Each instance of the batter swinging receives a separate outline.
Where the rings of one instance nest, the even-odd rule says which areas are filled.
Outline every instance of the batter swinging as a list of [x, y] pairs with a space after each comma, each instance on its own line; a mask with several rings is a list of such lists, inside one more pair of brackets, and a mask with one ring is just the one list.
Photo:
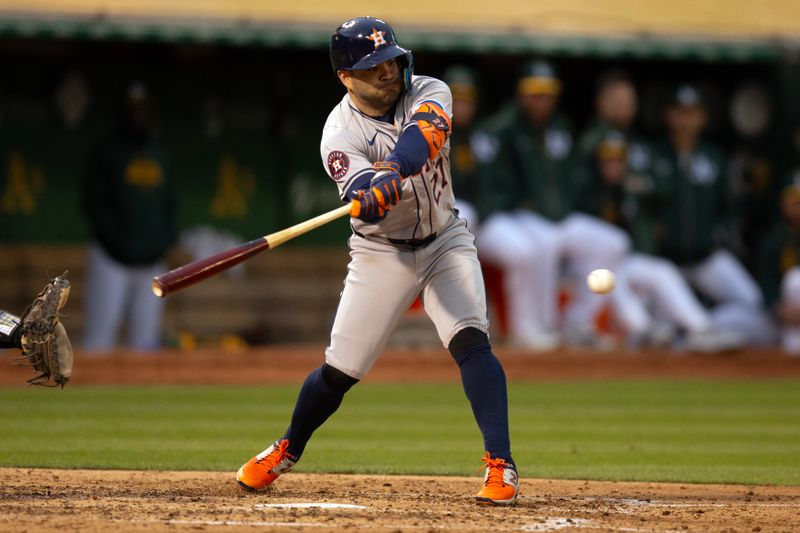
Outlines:
[[338, 409], [346, 391], [366, 375], [384, 347], [392, 331], [415, 298], [419, 295], [443, 342], [459, 365], [463, 386], [484, 439], [486, 475], [477, 499], [479, 503], [512, 504], [517, 496], [518, 478], [510, 450], [505, 373], [490, 348], [484, 287], [473, 236], [455, 213], [449, 161], [452, 98], [448, 86], [435, 78], [413, 75], [412, 53], [397, 44], [392, 27], [377, 18], [361, 17], [344, 22], [333, 34], [330, 47], [332, 66], [348, 93], [331, 112], [323, 130], [321, 149], [323, 165], [336, 184], [343, 202], [359, 197], [361, 209], [351, 221], [353, 233], [349, 240], [351, 259], [324, 364], [309, 375], [301, 388], [287, 433], [240, 468], [236, 479], [242, 487], [253, 490], [266, 487], [296, 464], [313, 432]]

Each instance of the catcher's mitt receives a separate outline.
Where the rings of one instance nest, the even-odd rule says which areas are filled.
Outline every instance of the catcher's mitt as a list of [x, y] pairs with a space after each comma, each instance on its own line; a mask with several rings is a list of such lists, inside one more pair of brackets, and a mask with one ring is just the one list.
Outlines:
[[73, 351], [65, 329], [60, 321], [60, 311], [65, 305], [69, 296], [70, 285], [65, 272], [50, 281], [27, 308], [21, 318], [21, 340], [23, 356], [19, 359], [34, 367], [41, 375], [28, 380], [28, 385], [59, 386], [63, 387], [70, 380], [73, 364]]

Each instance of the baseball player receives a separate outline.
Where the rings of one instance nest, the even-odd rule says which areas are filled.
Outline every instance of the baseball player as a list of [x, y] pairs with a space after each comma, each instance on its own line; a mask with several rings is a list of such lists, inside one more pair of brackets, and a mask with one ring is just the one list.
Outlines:
[[[573, 212], [573, 138], [568, 120], [556, 110], [562, 86], [553, 66], [544, 61], [533, 61], [525, 66], [517, 84], [517, 99], [488, 121], [484, 133], [496, 150], [481, 157], [482, 189], [480, 210], [483, 222], [477, 234], [480, 256], [503, 269], [506, 299], [509, 309], [511, 343], [534, 351], [551, 349], [559, 345], [561, 329], [571, 344], [587, 344], [596, 342], [593, 320], [603, 301], [601, 297], [591, 292], [583, 281], [591, 270], [602, 267], [614, 269], [629, 247], [628, 237], [621, 230], [596, 218]], [[574, 298], [561, 325], [557, 305], [562, 274], [561, 263], [566, 262], [568, 276], [582, 281], [575, 284]]]
[[321, 151], [323, 165], [338, 188], [341, 201], [358, 201], [349, 242], [351, 259], [323, 365], [309, 374], [301, 389], [287, 433], [241, 467], [235, 477], [242, 488], [256, 490], [270, 485], [279, 475], [289, 471], [300, 458], [313, 432], [338, 409], [346, 392], [367, 374], [388, 340], [393, 329], [418, 295], [444, 343], [459, 366], [462, 382], [484, 440], [486, 475], [476, 501], [491, 504], [512, 504], [517, 496], [518, 477], [510, 449], [505, 374], [490, 346], [484, 288], [473, 237], [463, 220], [455, 216], [448, 143], [451, 121], [451, 94], [446, 84], [434, 78], [413, 75], [412, 53], [398, 45], [393, 29], [384, 21], [367, 16], [345, 21], [332, 35], [330, 49], [332, 67], [347, 93], [329, 115], [322, 134]]
[[659, 254], [675, 262], [689, 281], [716, 306], [711, 312], [719, 329], [737, 331], [746, 336], [749, 343], [764, 343], [764, 329], [757, 318], [764, 316], [762, 296], [756, 283], [735, 256], [724, 247], [737, 209], [735, 194], [724, 174], [726, 168], [724, 156], [716, 147], [702, 138], [707, 116], [700, 91], [694, 85], [684, 84], [676, 87], [665, 113], [667, 136], [654, 146], [653, 175], [665, 192], [664, 208], [660, 218], [663, 225], [663, 235], [660, 239]]
[[592, 122], [579, 137], [577, 144], [577, 158], [580, 163], [593, 165], [597, 146], [605, 137], [609, 131], [615, 131], [624, 135], [627, 147], [628, 167], [634, 173], [642, 175], [648, 172], [652, 161], [652, 153], [649, 143], [633, 128], [638, 109], [638, 96], [633, 82], [626, 72], [621, 70], [609, 70], [600, 76], [596, 84], [595, 105], [596, 115]]
[[453, 103], [453, 131], [450, 138], [451, 172], [455, 197], [455, 205], [460, 217], [466, 220], [469, 229], [474, 233], [478, 229], [479, 218], [476, 206], [480, 201], [480, 195], [476, 159], [476, 144], [480, 142], [479, 136], [475, 134], [475, 126], [478, 112], [479, 94], [476, 74], [473, 70], [463, 66], [457, 65], [447, 69], [443, 76], [451, 91]]
[[153, 277], [165, 269], [165, 255], [177, 238], [177, 194], [166, 154], [154, 137], [153, 100], [144, 84], [137, 82], [131, 84], [126, 91], [122, 108], [122, 119], [116, 132], [101, 142], [91, 154], [83, 188], [83, 206], [92, 236], [88, 257], [86, 282], [90, 289], [86, 291], [86, 330], [82, 346], [89, 350], [106, 350], [115, 347], [120, 327], [125, 323], [129, 346], [139, 350], [156, 350], [161, 344], [161, 328], [165, 301], [153, 297], [150, 287]]
[[758, 278], [764, 294], [766, 303], [773, 312], [780, 327], [780, 343], [783, 350], [791, 355], [800, 355], [800, 171], [794, 180], [783, 188], [779, 202], [782, 220], [776, 224], [761, 242], [758, 257]]
[[755, 271], [759, 245], [777, 219], [775, 207], [780, 204], [782, 180], [775, 163], [781, 159], [779, 152], [783, 143], [777, 142], [773, 134], [774, 112], [771, 103], [771, 96], [762, 82], [745, 81], [730, 96], [729, 113], [733, 129], [737, 135], [737, 142], [729, 160], [729, 179], [741, 198], [741, 208], [738, 213], [736, 246], [734, 250], [750, 271]]
[[617, 285], [610, 297], [615, 317], [627, 334], [630, 346], [666, 344], [672, 340], [672, 330], [676, 324], [685, 333], [684, 346], [694, 351], [712, 352], [737, 348], [742, 345], [742, 339], [733, 332], [717, 332], [710, 316], [696, 297], [675, 264], [668, 260], [652, 254], [654, 248], [656, 220], [659, 204], [664, 199], [650, 175], [636, 173], [631, 170], [626, 137], [622, 132], [609, 129], [596, 145], [590, 174], [580, 187], [577, 195], [576, 208], [622, 228], [631, 236], [634, 252], [625, 257], [617, 271]]

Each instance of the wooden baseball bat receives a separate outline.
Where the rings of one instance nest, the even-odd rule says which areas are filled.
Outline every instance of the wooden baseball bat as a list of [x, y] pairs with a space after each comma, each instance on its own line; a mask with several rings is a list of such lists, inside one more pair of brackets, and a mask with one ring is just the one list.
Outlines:
[[255, 239], [209, 257], [192, 262], [155, 277], [151, 285], [153, 292], [157, 297], [161, 298], [232, 267], [257, 254], [266, 250], [273, 249], [286, 242], [332, 221], [352, 213], [353, 204], [347, 204], [298, 224], [271, 234]]

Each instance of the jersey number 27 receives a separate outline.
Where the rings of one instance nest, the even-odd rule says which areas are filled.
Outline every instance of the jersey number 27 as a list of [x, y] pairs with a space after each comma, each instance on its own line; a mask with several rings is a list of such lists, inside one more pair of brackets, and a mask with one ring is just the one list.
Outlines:
[[443, 191], [444, 189], [449, 183], [446, 178], [443, 166], [443, 158], [439, 156], [431, 166], [431, 161], [427, 162], [423, 170], [423, 174], [431, 174], [429, 179], [432, 186], [432, 195], [436, 205], [438, 205]]

